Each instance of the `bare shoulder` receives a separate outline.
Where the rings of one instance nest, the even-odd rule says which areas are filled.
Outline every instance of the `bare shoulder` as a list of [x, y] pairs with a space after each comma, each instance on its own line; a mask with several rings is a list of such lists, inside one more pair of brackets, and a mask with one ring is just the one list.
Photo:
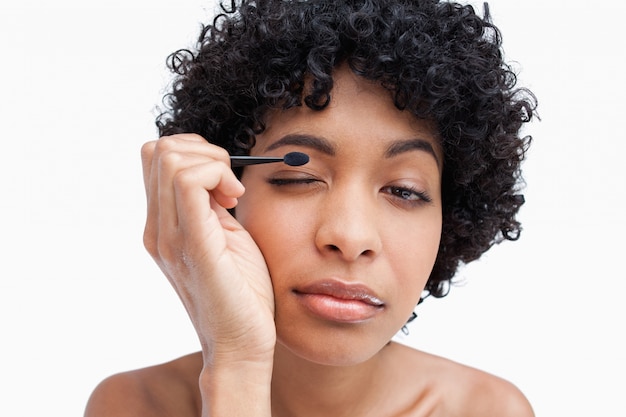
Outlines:
[[427, 390], [430, 396], [437, 404], [429, 415], [436, 416], [446, 416], [451, 415], [469, 417], [497, 416], [502, 417], [534, 417], [534, 413], [529, 402], [523, 393], [511, 382], [483, 371], [438, 356], [416, 350], [410, 347], [400, 345], [397, 349], [399, 358], [405, 363], [405, 378], [409, 379], [424, 378], [421, 383], [415, 385]]
[[534, 413], [530, 404], [526, 397], [515, 385], [508, 381], [493, 375], [472, 368], [468, 368], [460, 373], [460, 378], [464, 383], [465, 388], [459, 394], [459, 402], [456, 404], [459, 409], [466, 410], [468, 416], [476, 416], [495, 415], [503, 417], [534, 417]]
[[103, 380], [93, 391], [88, 401], [85, 411], [85, 417], [133, 417], [145, 415], [154, 416], [198, 416], [200, 408], [200, 397], [198, 387], [198, 379], [202, 364], [202, 358], [199, 352], [166, 363], [113, 375]]

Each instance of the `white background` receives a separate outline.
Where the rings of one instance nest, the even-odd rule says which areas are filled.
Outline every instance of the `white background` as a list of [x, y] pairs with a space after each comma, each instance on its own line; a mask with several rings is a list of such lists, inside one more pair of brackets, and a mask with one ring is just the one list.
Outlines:
[[[155, 137], [154, 116], [166, 82], [165, 57], [176, 49], [190, 45], [213, 8], [212, 0], [183, 0], [86, 2], [68, 1], [24, 1], [0, 5], [0, 327], [0, 416], [81, 416], [89, 393], [101, 379], [113, 373], [162, 362], [198, 349], [195, 335], [177, 298], [141, 245], [145, 206], [139, 156], [140, 144]], [[541, 121], [525, 127], [535, 138], [525, 167], [527, 204], [520, 213], [525, 229], [520, 242], [503, 244], [459, 274], [464, 283], [443, 300], [430, 300], [421, 306], [406, 343], [497, 374], [514, 382], [526, 393], [539, 416], [626, 416], [623, 396], [626, 359], [623, 255], [625, 174], [623, 156], [626, 151], [623, 18], [626, 3], [615, 0], [594, 3], [579, 1], [566, 2], [490, 0], [492, 15], [503, 33], [507, 59], [516, 61], [521, 81], [539, 96]]]

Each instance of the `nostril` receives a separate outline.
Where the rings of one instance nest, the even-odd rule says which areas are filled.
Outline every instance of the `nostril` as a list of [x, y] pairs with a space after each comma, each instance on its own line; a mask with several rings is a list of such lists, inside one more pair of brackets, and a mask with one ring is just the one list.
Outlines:
[[339, 252], [340, 250], [338, 246], [334, 245], [328, 245], [328, 247], [331, 251], [335, 252]]

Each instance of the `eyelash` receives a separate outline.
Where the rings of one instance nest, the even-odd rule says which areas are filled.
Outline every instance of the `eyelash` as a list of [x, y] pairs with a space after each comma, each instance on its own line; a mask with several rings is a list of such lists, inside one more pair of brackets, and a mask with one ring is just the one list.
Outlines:
[[[386, 192], [394, 197], [400, 199], [403, 203], [414, 204], [414, 205], [433, 202], [427, 193], [411, 187], [391, 186], [382, 187], [382, 191]], [[312, 178], [268, 178], [268, 183], [275, 186], [304, 185], [311, 185], [319, 180]]]
[[267, 180], [269, 184], [277, 186], [282, 186], [300, 184], [309, 184], [319, 181], [312, 178], [271, 178]]
[[411, 204], [429, 203], [433, 201], [426, 192], [410, 187], [391, 186], [387, 186], [382, 189], [391, 195], [398, 198], [404, 202]]

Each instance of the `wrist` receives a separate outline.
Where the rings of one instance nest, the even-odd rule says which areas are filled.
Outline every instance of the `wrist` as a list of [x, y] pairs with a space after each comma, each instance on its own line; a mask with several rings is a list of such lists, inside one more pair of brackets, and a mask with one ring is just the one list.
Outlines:
[[238, 361], [226, 362], [222, 361], [204, 366], [199, 379], [199, 385], [202, 398], [202, 416], [223, 417], [221, 416], [236, 417], [252, 416], [257, 417], [271, 416], [271, 386], [273, 361], [237, 360]]
[[227, 343], [220, 343], [216, 342], [210, 343], [201, 343], [202, 347], [204, 366], [210, 368], [216, 367], [221, 368], [237, 367], [241, 365], [246, 366], [252, 365], [269, 364], [269, 368], [271, 369], [273, 362], [276, 342], [275, 338], [264, 341], [249, 341], [242, 343], [237, 343], [231, 340]]

